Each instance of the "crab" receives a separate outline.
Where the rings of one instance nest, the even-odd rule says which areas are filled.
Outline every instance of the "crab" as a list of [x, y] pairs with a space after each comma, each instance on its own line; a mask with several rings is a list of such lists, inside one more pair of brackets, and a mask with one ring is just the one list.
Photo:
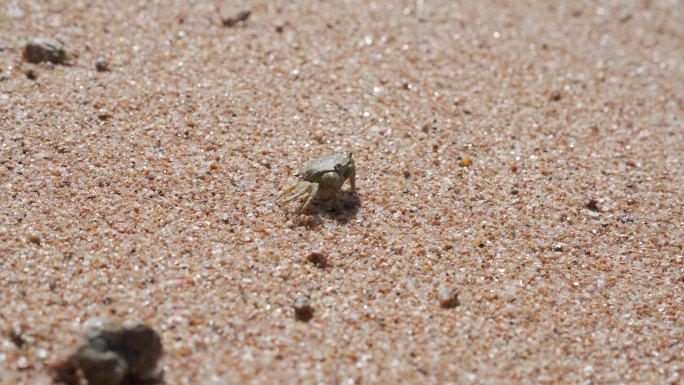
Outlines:
[[323, 156], [310, 164], [302, 173], [298, 174], [300, 180], [285, 187], [276, 199], [276, 204], [281, 205], [281, 204], [291, 202], [303, 196], [307, 196], [306, 201], [298, 212], [303, 212], [307, 210], [315, 198], [331, 201], [335, 206], [339, 208], [339, 203], [337, 199], [337, 194], [341, 189], [345, 181], [350, 180], [351, 191], [355, 191], [355, 176], [356, 170], [351, 151], [349, 154], [339, 154]]

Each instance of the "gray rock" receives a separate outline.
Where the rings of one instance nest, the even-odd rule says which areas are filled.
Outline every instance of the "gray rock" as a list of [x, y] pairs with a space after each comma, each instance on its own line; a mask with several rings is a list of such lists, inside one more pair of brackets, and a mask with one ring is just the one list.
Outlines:
[[122, 356], [112, 351], [106, 349], [106, 346], [97, 344], [91, 345], [88, 344], [81, 347], [72, 358], [74, 366], [81, 370], [89, 385], [121, 385], [128, 372], [129, 368], [127, 363]]
[[130, 367], [129, 371], [134, 376], [145, 376], [154, 370], [157, 362], [162, 354], [162, 349], [161, 340], [159, 334], [147, 325], [141, 323], [131, 322], [126, 322], [124, 325], [124, 332], [121, 337], [122, 347], [122, 352]]
[[126, 378], [135, 379], [152, 379], [158, 374], [156, 369], [157, 363], [162, 354], [161, 339], [157, 332], [145, 324], [133, 321], [127, 321], [122, 324], [109, 321], [99, 321], [86, 335], [86, 341], [72, 357], [72, 363], [75, 368], [79, 369], [90, 385], [120, 385]]

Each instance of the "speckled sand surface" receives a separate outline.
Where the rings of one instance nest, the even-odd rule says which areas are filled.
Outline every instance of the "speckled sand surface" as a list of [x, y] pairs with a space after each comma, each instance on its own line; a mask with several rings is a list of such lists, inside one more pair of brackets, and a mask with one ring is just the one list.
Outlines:
[[[684, 192], [684, 4], [680, 1], [287, 1], [221, 4], [225, 16], [251, 8], [249, 21], [231, 28], [222, 26], [213, 1], [3, 1], [0, 7], [0, 234], [0, 384], [49, 384], [48, 366], [77, 346], [84, 322], [99, 316], [146, 321], [161, 333], [165, 350], [162, 363], [167, 384], [261, 384], [284, 383], [361, 384], [421, 383], [430, 384], [677, 384], [684, 378]], [[287, 215], [273, 204], [280, 187], [320, 154], [353, 151], [358, 170], [358, 194], [342, 193], [345, 210], [333, 213], [325, 203], [317, 203], [309, 218]], [[27, 39], [41, 36], [60, 39], [78, 56], [73, 67], [23, 63], [21, 51]], [[314, 318], [308, 323], [294, 319], [293, 300], [309, 295]], [[442, 285], [458, 290], [460, 306], [442, 309], [437, 294]], [[311, 252], [324, 252], [330, 265], [321, 269], [306, 260]], [[95, 72], [97, 59], [110, 61], [112, 72]]]

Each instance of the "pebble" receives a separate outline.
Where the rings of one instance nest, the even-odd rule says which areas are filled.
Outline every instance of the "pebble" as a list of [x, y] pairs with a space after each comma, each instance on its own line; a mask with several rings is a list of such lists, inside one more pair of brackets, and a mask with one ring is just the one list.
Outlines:
[[41, 244], [41, 240], [39, 236], [35, 234], [30, 234], [26, 236], [26, 241], [33, 244], [39, 245]]
[[95, 62], [95, 67], [98, 73], [99, 72], [107, 72], [111, 71], [110, 65], [108, 61], [103, 60], [99, 60]]
[[77, 367], [82, 371], [83, 375], [89, 384], [108, 385], [120, 385], [123, 381], [127, 374], [129, 369], [127, 362], [123, 357], [115, 352], [99, 346], [95, 346], [87, 345], [80, 349], [74, 359]]
[[439, 289], [437, 295], [441, 308], [448, 309], [454, 308], [460, 305], [459, 297], [459, 293], [457, 289], [452, 287], [444, 286]]
[[250, 16], [252, 11], [250, 10], [246, 10], [239, 12], [232, 16], [224, 18], [225, 17], [221, 17], [222, 24], [227, 27], [233, 27], [239, 23], [246, 21]]
[[133, 321], [127, 321], [122, 324], [108, 320], [97, 321], [94, 328], [85, 335], [85, 342], [69, 357], [68, 364], [69, 368], [63, 365], [56, 368], [57, 375], [70, 375], [80, 372], [88, 384], [109, 385], [121, 385], [125, 379], [140, 380], [152, 380], [158, 377], [157, 362], [162, 354], [162, 348], [160, 336], [157, 332], [145, 324]]
[[327, 256], [324, 253], [320, 252], [311, 252], [306, 258], [308, 262], [316, 266], [316, 267], [324, 269], [328, 266]]
[[24, 336], [24, 327], [18, 323], [14, 323], [10, 328], [7, 334], [16, 347], [20, 349], [25, 349], [29, 346]]
[[598, 201], [594, 200], [596, 199], [592, 199], [587, 202], [586, 207], [588, 209], [595, 212], [601, 212], [601, 210], [598, 204]]
[[32, 69], [31, 69], [26, 72], [26, 74], [27, 78], [31, 80], [36, 80], [38, 77], [38, 73], [36, 70]]
[[36, 64], [43, 62], [50, 62], [56, 64], [66, 64], [71, 60], [72, 56], [68, 53], [60, 42], [54, 39], [41, 37], [29, 40], [24, 49], [23, 56], [26, 61]]
[[458, 165], [462, 167], [468, 167], [472, 165], [473, 161], [469, 157], [465, 157], [458, 162]]
[[295, 318], [300, 321], [305, 322], [310, 321], [313, 317], [314, 309], [310, 305], [307, 299], [303, 298], [299, 298], [295, 300], [294, 305]]

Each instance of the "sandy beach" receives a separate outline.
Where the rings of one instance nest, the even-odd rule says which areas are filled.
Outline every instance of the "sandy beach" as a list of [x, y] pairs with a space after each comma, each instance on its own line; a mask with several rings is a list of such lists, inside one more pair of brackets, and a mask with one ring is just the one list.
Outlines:
[[[143, 321], [160, 333], [164, 354], [159, 364], [166, 384], [682, 384], [684, 367], [684, 4], [678, 0], [610, 1], [389, 1], [316, 0], [257, 2], [216, 1], [5, 0], [0, 9], [0, 384], [53, 384], [49, 368], [78, 347], [87, 321], [102, 318]], [[278, 207], [276, 197], [311, 162], [324, 155], [351, 153], [356, 164], [356, 191], [345, 184], [339, 194], [340, 207], [318, 199], [304, 215], [296, 212], [301, 200]], [[23, 52], [28, 41], [39, 37], [56, 39], [70, 56], [65, 63], [30, 63]]]

